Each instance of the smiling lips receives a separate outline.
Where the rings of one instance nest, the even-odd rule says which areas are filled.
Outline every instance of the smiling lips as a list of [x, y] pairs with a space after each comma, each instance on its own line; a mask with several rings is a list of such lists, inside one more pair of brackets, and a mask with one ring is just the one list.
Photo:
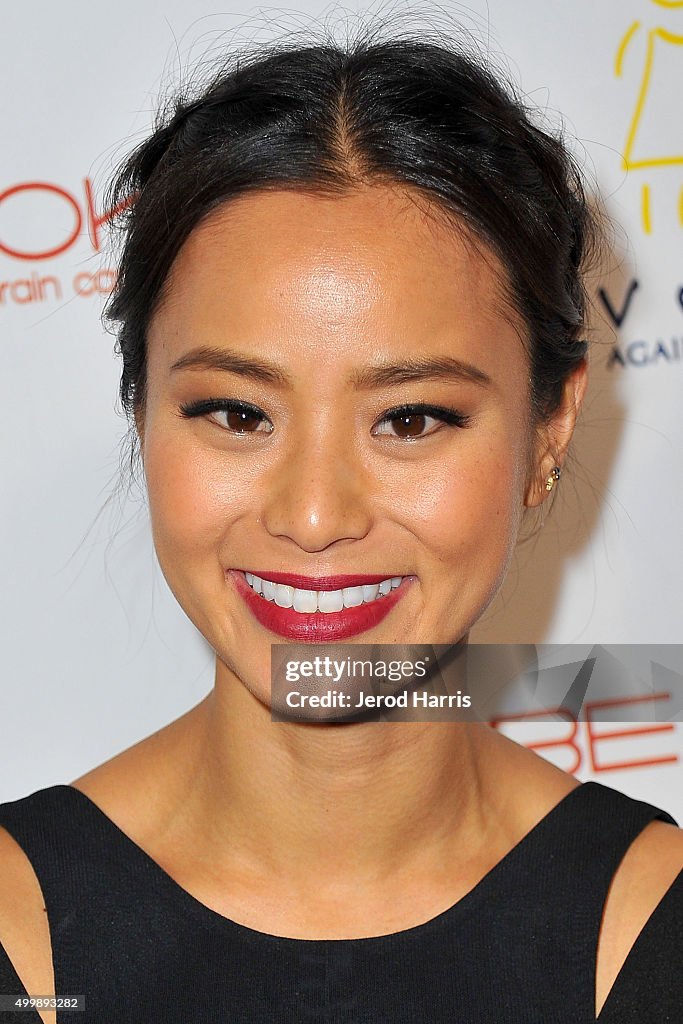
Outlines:
[[230, 569], [227, 574], [258, 621], [272, 632], [291, 640], [314, 642], [342, 640], [366, 631], [382, 621], [404, 594], [415, 577], [364, 575], [315, 578], [274, 572], [254, 573]]

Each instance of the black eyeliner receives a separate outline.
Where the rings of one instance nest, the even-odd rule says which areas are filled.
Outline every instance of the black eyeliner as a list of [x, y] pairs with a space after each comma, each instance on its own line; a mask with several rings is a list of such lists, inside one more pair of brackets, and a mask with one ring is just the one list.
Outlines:
[[189, 403], [181, 404], [179, 408], [181, 415], [188, 418], [198, 417], [216, 411], [243, 412], [250, 413], [264, 418], [268, 418], [262, 410], [250, 403], [234, 399], [225, 399], [211, 398]]
[[[405, 403], [387, 410], [378, 422], [384, 422], [404, 416], [417, 415], [426, 415], [440, 420], [449, 425], [464, 427], [469, 424], [471, 417], [451, 408], [425, 403]], [[267, 420], [266, 414], [255, 405], [241, 400], [221, 398], [209, 398], [190, 403], [180, 404], [179, 409], [181, 416], [188, 418], [195, 418], [217, 411], [221, 411], [249, 413]]]
[[406, 403], [388, 410], [382, 417], [380, 422], [409, 415], [426, 415], [442, 420], [449, 425], [466, 426], [472, 418], [454, 409], [425, 403]]

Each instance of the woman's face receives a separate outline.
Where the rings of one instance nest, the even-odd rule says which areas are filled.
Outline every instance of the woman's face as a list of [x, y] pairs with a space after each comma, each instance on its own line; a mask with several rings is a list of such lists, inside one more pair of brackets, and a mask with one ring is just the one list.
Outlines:
[[520, 337], [523, 331], [503, 299], [503, 271], [448, 225], [437, 223], [397, 190], [373, 187], [334, 200], [288, 191], [252, 193], [222, 207], [192, 233], [176, 260], [148, 336], [148, 390], [144, 421], [138, 420], [156, 551], [164, 574], [182, 608], [218, 654], [220, 671], [231, 671], [266, 704], [270, 690], [270, 644], [290, 641], [447, 644], [463, 639], [499, 590], [511, 557], [525, 504], [537, 503], [542, 436], [529, 425], [529, 363]]

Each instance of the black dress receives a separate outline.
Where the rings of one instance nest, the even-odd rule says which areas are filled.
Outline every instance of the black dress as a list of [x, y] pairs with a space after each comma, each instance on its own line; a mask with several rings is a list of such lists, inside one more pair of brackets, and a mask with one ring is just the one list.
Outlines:
[[[67, 785], [52, 786], [0, 806], [0, 821], [28, 855], [43, 890], [51, 936], [57, 996], [84, 995], [85, 1010], [57, 1011], [58, 1024], [297, 1024], [594, 1024], [595, 961], [600, 920], [610, 881], [631, 841], [655, 818], [677, 824], [668, 813], [596, 782], [587, 782], [569, 792], [473, 889], [449, 909], [425, 923], [389, 935], [345, 940], [304, 940], [269, 935], [231, 921], [199, 902], [178, 884], [79, 790]], [[639, 936], [598, 1018], [600, 1024], [683, 1024], [683, 871], [662, 899]], [[0, 946], [0, 994], [26, 994], [4, 949]], [[35, 1011], [0, 1012], [0, 1021], [40, 1024]]]

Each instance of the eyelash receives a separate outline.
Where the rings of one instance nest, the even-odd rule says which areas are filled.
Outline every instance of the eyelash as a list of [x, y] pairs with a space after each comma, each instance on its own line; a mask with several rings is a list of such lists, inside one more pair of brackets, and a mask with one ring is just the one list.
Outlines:
[[[389, 409], [378, 422], [382, 424], [410, 416], [424, 416], [439, 420], [446, 426], [463, 428], [468, 426], [471, 418], [454, 409], [425, 403], [408, 403]], [[182, 417], [193, 418], [204, 416], [215, 411], [243, 413], [258, 417], [265, 421], [269, 420], [260, 409], [250, 403], [232, 399], [221, 399], [215, 398], [180, 405], [179, 410]], [[264, 433], [269, 434], [273, 431], [235, 431], [230, 428], [217, 424], [223, 429], [236, 436], [253, 433]], [[410, 442], [420, 440], [437, 432], [438, 428], [416, 437], [401, 438], [394, 435], [395, 439]]]

